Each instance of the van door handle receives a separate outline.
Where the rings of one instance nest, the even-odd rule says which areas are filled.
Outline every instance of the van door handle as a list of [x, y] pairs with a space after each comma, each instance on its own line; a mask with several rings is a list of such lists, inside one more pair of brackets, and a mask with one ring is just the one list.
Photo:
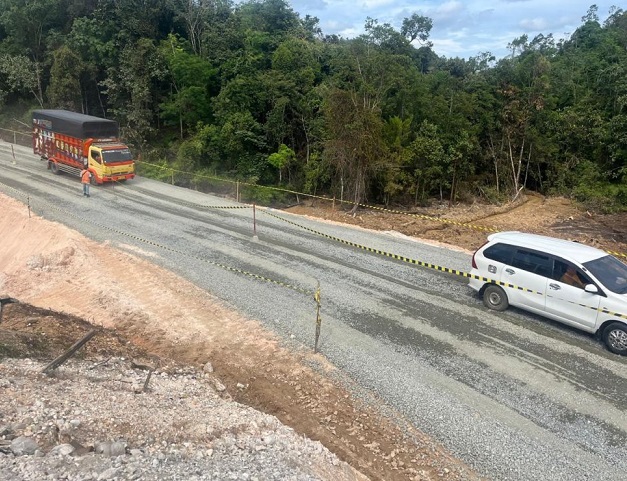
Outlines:
[[506, 268], [505, 271], [507, 273], [511, 275], [515, 274], [515, 271], [514, 270], [510, 268]]
[[549, 286], [551, 289], [558, 290], [562, 289], [561, 288], [561, 286], [557, 284], [553, 283], [550, 283]]

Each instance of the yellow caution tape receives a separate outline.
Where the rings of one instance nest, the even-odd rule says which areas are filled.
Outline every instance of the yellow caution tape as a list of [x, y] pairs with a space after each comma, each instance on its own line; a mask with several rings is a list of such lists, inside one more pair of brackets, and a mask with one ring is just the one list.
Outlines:
[[[367, 204], [357, 203], [359, 207], [390, 213], [404, 215], [412, 217], [441, 223], [456, 226], [469, 228], [480, 231], [496, 233], [502, 230], [491, 227], [484, 226], [463, 222], [422, 214], [418, 214], [371, 205]], [[142, 161], [142, 163], [164, 169], [189, 175], [193, 175], [209, 179], [232, 183], [251, 187], [268, 189], [300, 196], [352, 205], [356, 204], [354, 202], [309, 194], [283, 188], [268, 186], [264, 186], [256, 184], [226, 179], [187, 172]], [[609, 253], [616, 256], [627, 258], [627, 254], [613, 251], [606, 251]]]
[[[542, 292], [508, 283], [458, 270], [421, 261], [359, 244], [324, 233], [299, 224], [272, 213], [262, 210], [265, 214], [315, 234], [326, 238], [349, 246], [354, 247], [379, 255], [391, 258], [415, 265], [467, 278], [480, 280], [484, 282], [539, 295], [546, 295]], [[615, 316], [627, 319], [627, 315], [608, 311], [607, 310], [577, 303], [570, 300], [560, 299], [570, 303]], [[559, 299], [553, 296], [547, 295], [547, 296]]]

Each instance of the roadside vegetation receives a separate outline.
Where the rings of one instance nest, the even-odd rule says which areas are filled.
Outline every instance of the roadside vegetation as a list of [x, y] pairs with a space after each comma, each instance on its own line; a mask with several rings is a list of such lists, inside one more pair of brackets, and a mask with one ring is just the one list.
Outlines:
[[581, 25], [565, 40], [557, 41], [550, 32], [531, 39], [524, 35], [508, 43], [510, 55], [498, 60], [488, 51], [469, 59], [439, 57], [428, 42], [433, 21], [415, 13], [403, 20], [401, 29], [366, 18], [364, 34], [352, 40], [323, 34], [315, 17], [294, 11], [285, 0], [255, 0], [237, 4], [228, 0], [131, 0], [78, 2], [73, 0], [0, 0], [0, 127], [24, 132], [33, 108], [62, 108], [117, 120], [127, 141], [140, 158], [139, 173], [168, 176], [148, 166], [148, 162], [198, 175], [220, 177], [364, 203], [412, 207], [435, 197], [450, 203], [480, 198], [492, 203], [513, 200], [523, 188], [547, 195], [567, 195], [595, 210], [614, 213], [627, 210], [627, 12], [617, 7], [601, 16], [594, 4], [582, 18]]

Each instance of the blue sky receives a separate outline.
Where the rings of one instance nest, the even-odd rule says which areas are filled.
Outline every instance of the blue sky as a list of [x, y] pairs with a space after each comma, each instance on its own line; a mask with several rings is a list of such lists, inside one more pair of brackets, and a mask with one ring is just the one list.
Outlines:
[[434, 21], [430, 36], [435, 53], [440, 56], [468, 58], [489, 50], [500, 59], [508, 54], [507, 44], [526, 33], [531, 41], [539, 33], [546, 35], [552, 33], [556, 40], [567, 37], [582, 24], [581, 18], [586, 15], [590, 6], [596, 3], [601, 24], [605, 20], [612, 5], [620, 6], [620, 1], [566, 0], [428, 0], [424, 1], [398, 0], [291, 0], [292, 8], [303, 18], [308, 14], [319, 18], [323, 34], [338, 34], [345, 38], [351, 38], [361, 34], [367, 17], [377, 19], [380, 24], [389, 23], [398, 31], [404, 19], [415, 13], [429, 17]]

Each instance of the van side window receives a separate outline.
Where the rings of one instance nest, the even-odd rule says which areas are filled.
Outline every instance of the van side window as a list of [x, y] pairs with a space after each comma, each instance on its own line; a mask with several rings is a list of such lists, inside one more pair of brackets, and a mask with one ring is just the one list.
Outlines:
[[553, 273], [551, 278], [558, 281], [583, 289], [586, 285], [591, 283], [591, 281], [582, 271], [571, 264], [561, 260], [555, 259]]
[[550, 277], [553, 272], [553, 260], [547, 255], [543, 255], [536, 252], [530, 251], [523, 249], [517, 249], [512, 262], [512, 266], [546, 277]]
[[515, 251], [515, 247], [507, 244], [497, 243], [485, 249], [483, 254], [487, 258], [494, 261], [503, 263], [511, 266], [513, 252]]

